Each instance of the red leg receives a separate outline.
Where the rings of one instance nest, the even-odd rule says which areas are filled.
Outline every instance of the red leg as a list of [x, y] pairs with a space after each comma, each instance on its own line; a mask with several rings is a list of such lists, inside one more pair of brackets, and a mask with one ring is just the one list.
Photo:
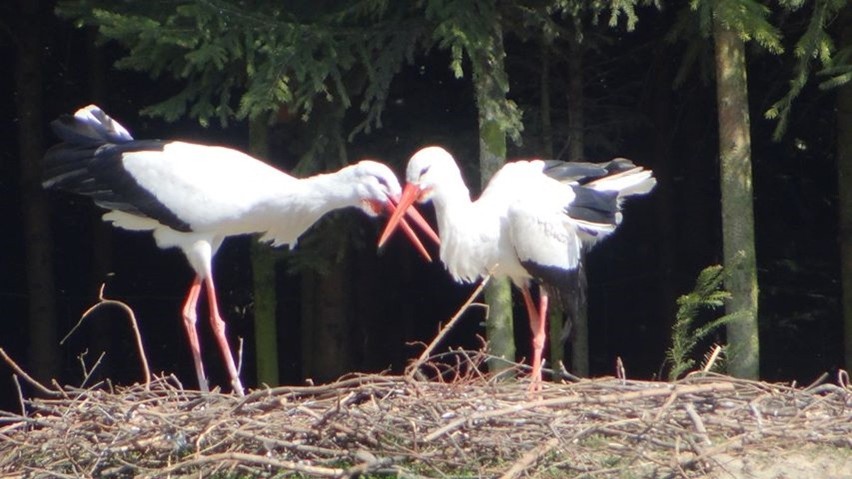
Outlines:
[[534, 337], [539, 339], [534, 339], [534, 347], [539, 358], [539, 379], [541, 379], [541, 368], [544, 346], [546, 342], [546, 328], [547, 312], [549, 304], [549, 298], [545, 289], [539, 286], [539, 316], [541, 319], [538, 325], [538, 331], [534, 332]]
[[201, 289], [201, 280], [199, 276], [196, 276], [191, 285], [182, 310], [183, 319], [188, 338], [200, 389], [205, 392], [209, 391], [208, 383], [205, 375], [201, 357], [200, 344], [196, 329], [196, 325], [197, 317], [196, 308]]
[[241, 396], [245, 394], [225, 333], [226, 326], [219, 312], [217, 302], [217, 298], [213, 281], [212, 276], [208, 276], [205, 280], [210, 313], [210, 322], [226, 364], [231, 381], [231, 385], [234, 392]]
[[545, 336], [546, 314], [548, 300], [545, 292], [540, 289], [540, 302], [539, 309], [536, 308], [531, 296], [529, 289], [525, 287], [522, 290], [522, 295], [524, 299], [528, 314], [532, 337], [532, 369], [530, 389], [531, 392], [541, 390], [542, 374], [542, 358], [545, 341]]

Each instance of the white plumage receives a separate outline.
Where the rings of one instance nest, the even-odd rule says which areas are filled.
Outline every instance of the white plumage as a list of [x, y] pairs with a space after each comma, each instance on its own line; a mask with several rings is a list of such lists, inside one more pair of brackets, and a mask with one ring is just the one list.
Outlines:
[[[544, 344], [544, 324], [548, 303], [548, 291], [567, 301], [581, 266], [583, 251], [614, 231], [622, 219], [621, 202], [624, 197], [648, 193], [656, 183], [651, 171], [636, 167], [629, 160], [619, 159], [601, 164], [533, 160], [508, 163], [495, 174], [478, 200], [472, 202], [455, 159], [441, 147], [426, 147], [411, 157], [406, 170], [407, 182], [397, 209], [380, 238], [380, 247], [393, 231], [406, 208], [416, 201], [434, 203], [441, 245], [440, 258], [455, 281], [472, 282], [490, 273], [497, 277], [508, 277], [522, 292], [530, 319], [533, 338], [533, 388], [539, 387], [541, 376], [541, 356]], [[538, 307], [533, 303], [530, 287], [533, 282], [541, 285]]]
[[[195, 328], [197, 303], [202, 283], [207, 287], [211, 323], [228, 370], [233, 391], [243, 395], [243, 387], [225, 335], [225, 326], [218, 311], [211, 261], [226, 236], [261, 233], [261, 240], [277, 245], [295, 245], [300, 235], [326, 213], [339, 208], [357, 207], [370, 216], [393, 210], [401, 190], [398, 180], [388, 167], [375, 161], [363, 161], [333, 173], [298, 179], [241, 152], [229, 148], [176, 141], [136, 140], [121, 126], [96, 106], [90, 105], [76, 112], [74, 116], [66, 115], [52, 122], [51, 126], [63, 142], [51, 148], [44, 157], [44, 187], [64, 190], [92, 197], [97, 204], [109, 210], [103, 218], [124, 229], [151, 231], [160, 248], [179, 247], [197, 274], [183, 306], [183, 316], [192, 351], [200, 389], [207, 391], [208, 386], [200, 355], [200, 346]], [[407, 232], [423, 254], [428, 255], [406, 224]], [[415, 213], [413, 219], [427, 226], [425, 221]]]

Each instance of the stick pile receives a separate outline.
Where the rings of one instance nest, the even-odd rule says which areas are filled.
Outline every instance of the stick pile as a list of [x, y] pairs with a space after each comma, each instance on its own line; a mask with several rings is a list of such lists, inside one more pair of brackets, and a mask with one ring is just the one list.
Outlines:
[[453, 364], [431, 362], [432, 379], [384, 375], [349, 376], [327, 386], [281, 387], [255, 391], [245, 397], [183, 390], [173, 377], [158, 377], [149, 384], [107, 390], [64, 387], [52, 390], [52, 398], [24, 400], [26, 413], [0, 413], [0, 476], [9, 477], [356, 477], [369, 474], [411, 478], [459, 476], [468, 477], [703, 477], [724, 468], [721, 458], [808, 444], [843, 452], [848, 461], [852, 447], [852, 390], [842, 379], [839, 384], [822, 383], [803, 388], [741, 380], [710, 374], [695, 375], [674, 384], [604, 378], [566, 384], [546, 383], [540, 395], [529, 396], [526, 380], [500, 380], [481, 373], [482, 354], [457, 350]]

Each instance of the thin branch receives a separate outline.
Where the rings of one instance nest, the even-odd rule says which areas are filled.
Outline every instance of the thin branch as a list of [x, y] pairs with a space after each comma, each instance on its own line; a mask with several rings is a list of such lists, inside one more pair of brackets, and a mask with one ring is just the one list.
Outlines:
[[717, 343], [713, 348], [711, 353], [706, 361], [704, 366], [702, 369], [703, 372], [707, 372], [711, 371], [719, 357], [721, 352], [723, 351], [723, 347]]
[[236, 462], [237, 463], [250, 463], [269, 466], [276, 468], [307, 474], [312, 476], [333, 477], [340, 477], [344, 471], [342, 469], [308, 465], [284, 460], [279, 460], [269, 457], [252, 454], [236, 452], [227, 452], [198, 457], [177, 463], [169, 467], [158, 471], [159, 474], [166, 475], [182, 470], [212, 463]]
[[[62, 397], [25, 399], [28, 417], [0, 411], [0, 470], [59, 477], [102, 475], [145, 477], [192, 477], [292, 475], [341, 479], [355, 475], [397, 476], [418, 479], [446, 478], [467, 470], [480, 477], [504, 478], [573, 476], [594, 477], [655, 476], [681, 478], [741, 473], [730, 457], [758, 454], [784, 465], [778, 451], [814, 447], [819, 458], [804, 475], [817, 477], [819, 466], [836, 463], [836, 451], [848, 449], [852, 430], [849, 414], [850, 392], [839, 386], [802, 389], [787, 384], [758, 382], [699, 372], [673, 384], [606, 377], [571, 383], [547, 383], [538, 401], [528, 401], [524, 381], [498, 381], [482, 369], [487, 353], [454, 349], [433, 356], [420, 369], [435, 372], [435, 381], [420, 381], [384, 374], [349, 375], [333, 383], [309, 387], [293, 386], [256, 391], [245, 397], [183, 390], [173, 377], [154, 377], [149, 389], [140, 383], [108, 389], [61, 386]], [[759, 413], [760, 425], [752, 418]]]
[[684, 409], [692, 422], [701, 440], [707, 445], [712, 445], [712, 441], [710, 439], [706, 428], [693, 403], [684, 403]]
[[127, 304], [121, 301], [105, 298], [104, 293], [106, 283], [102, 283], [99, 291], [98, 302], [85, 311], [77, 322], [60, 342], [62, 344], [78, 329], [86, 318], [96, 310], [104, 306], [117, 306], [126, 312], [130, 323], [131, 328], [134, 334], [137, 348], [142, 366], [144, 381], [146, 388], [150, 387], [151, 379], [151, 375], [147, 358], [143, 345], [140, 331], [138, 327], [138, 323], [134, 312]]
[[33, 378], [28, 374], [7, 354], [3, 348], [0, 348], [0, 356], [15, 372], [19, 376], [34, 387], [40, 392], [48, 396], [61, 396], [60, 391], [51, 390]]
[[702, 385], [669, 386], [653, 389], [603, 395], [595, 399], [570, 396], [538, 400], [510, 406], [505, 408], [485, 411], [459, 418], [433, 431], [424, 438], [424, 442], [429, 442], [460, 427], [468, 421], [481, 420], [502, 416], [519, 411], [543, 407], [560, 406], [572, 404], [593, 402], [598, 403], [624, 402], [642, 398], [663, 395], [669, 395], [676, 391], [679, 395], [686, 394], [695, 394], [703, 392], [730, 391], [734, 389], [734, 384], [719, 382]]
[[823, 372], [818, 378], [806, 387], [803, 389], [807, 391], [815, 388], [823, 383], [830, 377], [828, 373], [827, 372]]
[[16, 390], [18, 402], [21, 409], [21, 416], [25, 418], [27, 416], [25, 403], [23, 396], [22, 390], [19, 379], [17, 374], [13, 374], [13, 381]]
[[80, 387], [84, 387], [101, 363], [105, 355], [105, 352], [101, 352], [94, 364], [91, 368], [87, 368], [84, 360], [85, 354], [81, 354], [79, 358], [81, 365], [82, 370], [83, 368], [84, 377], [81, 382]]
[[514, 479], [518, 477], [527, 469], [542, 457], [549, 453], [552, 450], [559, 444], [559, 440], [556, 438], [551, 438], [550, 440], [534, 448], [523, 455], [512, 466], [509, 470], [500, 477], [500, 479]]
[[[416, 375], [420, 368], [429, 358], [431, 354], [437, 346], [454, 326], [469, 307], [473, 306], [476, 296], [477, 298], [492, 277], [490, 273], [482, 279], [479, 285], [471, 294], [449, 321], [443, 326], [435, 337], [421, 354], [407, 369], [406, 377], [410, 379]], [[485, 305], [480, 305], [486, 307]]]

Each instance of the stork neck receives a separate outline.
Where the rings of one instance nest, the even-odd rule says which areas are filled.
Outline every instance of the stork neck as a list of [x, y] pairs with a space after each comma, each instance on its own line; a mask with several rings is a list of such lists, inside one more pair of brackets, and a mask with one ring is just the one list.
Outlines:
[[449, 272], [456, 281], [471, 282], [488, 273], [489, 269], [500, 261], [501, 218], [489, 204], [480, 200], [471, 201], [470, 193], [460, 181], [454, 187], [439, 191], [433, 198], [441, 241], [440, 250], [440, 257]]
[[244, 226], [241, 232], [263, 232], [262, 240], [271, 242], [275, 245], [289, 244], [295, 245], [299, 237], [322, 216], [333, 210], [359, 205], [356, 187], [350, 175], [345, 169], [340, 172], [320, 175], [288, 182], [282, 185], [256, 206], [250, 225]]
[[442, 237], [447, 234], [453, 234], [454, 229], [451, 224], [465, 222], [473, 212], [473, 208], [474, 204], [471, 200], [469, 191], [463, 181], [459, 177], [458, 181], [447, 181], [434, 188], [432, 200], [435, 208], [439, 229], [439, 233]]
[[316, 209], [320, 215], [336, 209], [359, 205], [359, 199], [356, 190], [354, 179], [350, 178], [347, 169], [338, 172], [316, 175], [302, 180], [306, 202]]

